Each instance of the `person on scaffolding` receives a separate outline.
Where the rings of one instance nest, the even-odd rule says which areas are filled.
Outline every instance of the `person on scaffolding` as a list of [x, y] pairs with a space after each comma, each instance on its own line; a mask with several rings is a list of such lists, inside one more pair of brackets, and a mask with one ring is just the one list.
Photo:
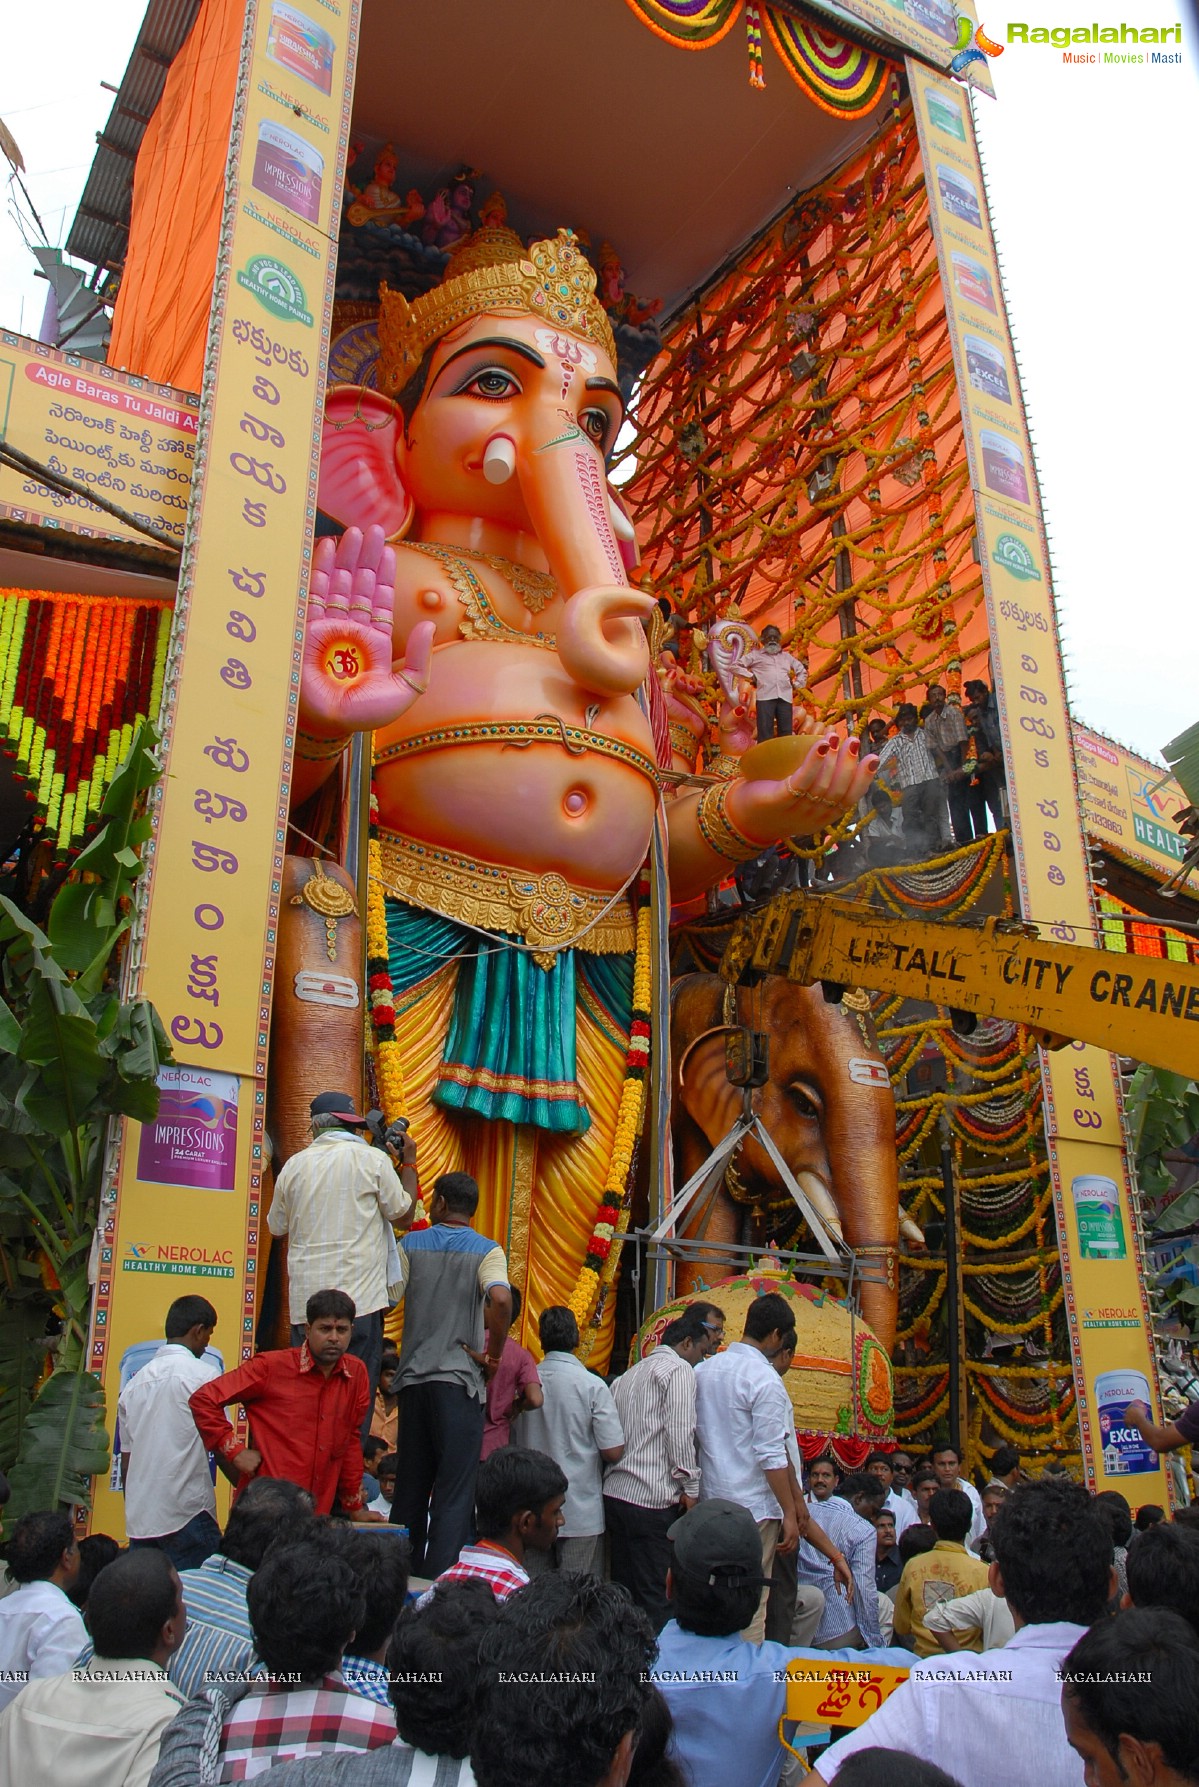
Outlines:
[[781, 632], [777, 626], [769, 625], [762, 630], [762, 645], [749, 653], [744, 661], [745, 671], [756, 692], [757, 738], [759, 742], [778, 736], [790, 736], [793, 732], [793, 695], [806, 686], [807, 674], [803, 664], [789, 652], [783, 652]]

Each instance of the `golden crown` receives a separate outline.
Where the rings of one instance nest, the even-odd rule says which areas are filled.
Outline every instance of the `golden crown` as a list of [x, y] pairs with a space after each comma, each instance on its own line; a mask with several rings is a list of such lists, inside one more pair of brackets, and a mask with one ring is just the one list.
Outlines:
[[410, 303], [402, 294], [381, 284], [379, 387], [394, 396], [409, 382], [429, 347], [457, 326], [480, 314], [519, 309], [598, 345], [616, 364], [616, 351], [611, 323], [596, 294], [596, 275], [570, 230], [560, 229], [555, 238], [535, 241], [526, 251], [513, 231], [495, 225], [477, 231], [454, 253], [442, 284]]

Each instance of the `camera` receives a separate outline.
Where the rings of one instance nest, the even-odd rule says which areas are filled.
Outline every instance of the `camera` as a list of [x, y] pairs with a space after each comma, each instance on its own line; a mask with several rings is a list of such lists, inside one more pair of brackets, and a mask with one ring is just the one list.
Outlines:
[[365, 1127], [373, 1145], [391, 1153], [399, 1154], [410, 1126], [406, 1118], [401, 1117], [388, 1124], [381, 1109], [373, 1109], [366, 1114]]

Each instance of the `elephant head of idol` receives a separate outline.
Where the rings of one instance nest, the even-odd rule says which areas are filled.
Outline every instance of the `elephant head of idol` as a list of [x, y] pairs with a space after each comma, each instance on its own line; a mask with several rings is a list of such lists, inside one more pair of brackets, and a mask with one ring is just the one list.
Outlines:
[[624, 416], [611, 324], [595, 293], [595, 274], [568, 230], [528, 248], [504, 225], [478, 230], [451, 259], [444, 282], [413, 302], [384, 286], [381, 290], [379, 388], [335, 386], [326, 403], [319, 495], [321, 508], [347, 526], [382, 525], [389, 540], [422, 540], [446, 516], [475, 525], [479, 543], [496, 528], [527, 547], [525, 562], [542, 560], [567, 602], [555, 644], [571, 680], [602, 697], [630, 694], [641, 686], [648, 669], [648, 645], [640, 620], [652, 611], [652, 600], [628, 588], [626, 570], [636, 564], [635, 533], [604, 468]]
[[[672, 1125], [678, 1155], [677, 1184], [687, 1179], [731, 1128], [742, 1109], [742, 1093], [726, 1072], [726, 1039], [735, 1025], [766, 1031], [769, 1041], [769, 1079], [752, 1097], [754, 1110], [815, 1210], [857, 1256], [856, 1284], [863, 1316], [887, 1348], [893, 1341], [897, 1319], [899, 1206], [894, 1097], [867, 1012], [826, 1003], [820, 990], [771, 976], [755, 989], [731, 989], [716, 975], [693, 973], [674, 983], [671, 1009]], [[746, 1140], [695, 1235], [707, 1244], [700, 1266], [708, 1283], [720, 1269], [736, 1271], [730, 1255], [720, 1261], [720, 1241], [754, 1244], [794, 1232], [796, 1208], [773, 1162], [757, 1140]]]

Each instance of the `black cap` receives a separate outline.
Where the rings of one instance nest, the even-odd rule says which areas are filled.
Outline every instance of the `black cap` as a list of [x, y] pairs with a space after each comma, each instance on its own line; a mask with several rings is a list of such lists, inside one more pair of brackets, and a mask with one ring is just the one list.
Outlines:
[[350, 1126], [363, 1127], [365, 1123], [365, 1118], [357, 1114], [354, 1108], [354, 1099], [347, 1093], [335, 1091], [326, 1091], [316, 1096], [310, 1103], [310, 1116], [327, 1115], [336, 1117], [342, 1122]]
[[742, 1506], [716, 1497], [699, 1503], [668, 1528], [668, 1536], [674, 1545], [674, 1568], [696, 1582], [733, 1587], [766, 1586], [768, 1580], [763, 1576], [761, 1535], [753, 1516]]

